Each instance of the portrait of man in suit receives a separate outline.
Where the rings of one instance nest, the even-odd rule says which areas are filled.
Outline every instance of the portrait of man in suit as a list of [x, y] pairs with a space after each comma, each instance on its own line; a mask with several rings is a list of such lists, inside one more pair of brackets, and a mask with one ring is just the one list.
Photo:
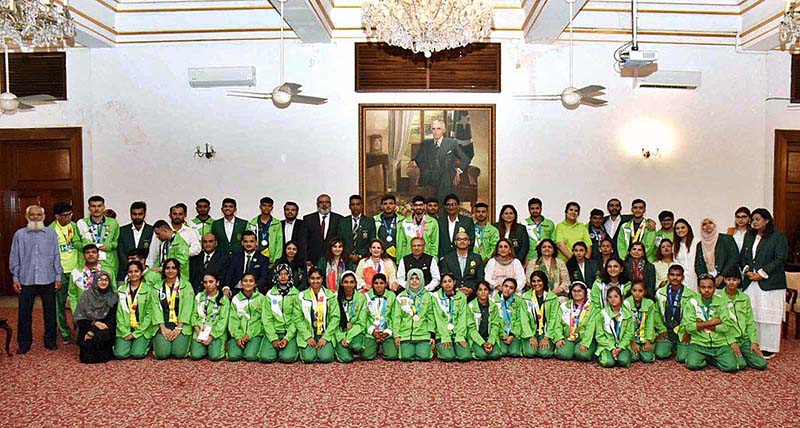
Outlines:
[[457, 195], [464, 213], [469, 213], [477, 202], [484, 202], [493, 207], [494, 199], [494, 105], [475, 105], [409, 106], [361, 104], [360, 109], [361, 132], [360, 157], [360, 194], [364, 196], [365, 212], [376, 212], [380, 211], [380, 198], [386, 194], [396, 195], [400, 213], [404, 215], [410, 214], [405, 207], [416, 194], [438, 201], [444, 207], [444, 198], [451, 194]]

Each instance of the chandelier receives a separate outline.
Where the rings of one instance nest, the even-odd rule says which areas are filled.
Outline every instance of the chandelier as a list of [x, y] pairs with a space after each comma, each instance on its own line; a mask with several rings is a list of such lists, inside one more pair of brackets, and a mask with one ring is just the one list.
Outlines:
[[415, 53], [423, 52], [427, 58], [433, 52], [465, 46], [489, 36], [493, 25], [493, 8], [491, 0], [365, 0], [362, 9], [362, 21], [368, 37], [375, 38], [388, 44], [411, 50]]
[[63, 6], [54, 2], [54, 0], [0, 0], [0, 43], [7, 45], [16, 45], [23, 49], [28, 49], [32, 47], [47, 47], [63, 45], [76, 34], [75, 23], [69, 11], [68, 0], [64, 0]]
[[796, 1], [792, 0], [792, 1], [787, 2], [787, 7], [782, 21], [779, 27], [779, 36], [781, 43], [789, 46], [792, 50], [796, 50], [800, 49], [800, 10], [796, 10], [799, 5]]

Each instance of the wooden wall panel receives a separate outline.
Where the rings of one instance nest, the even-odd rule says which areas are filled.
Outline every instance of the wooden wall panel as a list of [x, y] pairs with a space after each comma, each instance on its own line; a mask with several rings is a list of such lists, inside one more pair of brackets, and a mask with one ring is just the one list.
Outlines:
[[405, 91], [428, 92], [453, 91], [468, 92], [500, 92], [500, 45], [496, 43], [477, 43], [461, 48], [436, 53], [429, 59], [422, 54], [414, 54], [407, 50], [379, 43], [355, 43], [355, 88], [357, 92], [400, 92]]
[[[43, 94], [50, 95], [59, 100], [67, 100], [66, 69], [66, 54], [62, 52], [46, 52], [42, 53], [15, 53], [9, 55], [10, 91], [19, 97]], [[4, 67], [0, 67], [0, 86], [3, 92], [6, 92], [5, 85]]]

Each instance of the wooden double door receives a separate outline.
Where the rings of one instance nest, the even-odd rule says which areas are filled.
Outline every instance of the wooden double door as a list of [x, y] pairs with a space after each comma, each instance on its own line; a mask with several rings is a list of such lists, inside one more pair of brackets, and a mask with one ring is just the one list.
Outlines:
[[45, 223], [50, 224], [54, 219], [52, 208], [55, 202], [70, 202], [73, 206], [73, 220], [83, 217], [83, 189], [81, 128], [30, 128], [28, 129], [0, 129], [0, 222], [0, 294], [13, 294], [11, 274], [9, 268], [9, 259], [11, 243], [15, 232], [26, 224], [25, 213], [26, 206], [36, 204], [45, 208]]

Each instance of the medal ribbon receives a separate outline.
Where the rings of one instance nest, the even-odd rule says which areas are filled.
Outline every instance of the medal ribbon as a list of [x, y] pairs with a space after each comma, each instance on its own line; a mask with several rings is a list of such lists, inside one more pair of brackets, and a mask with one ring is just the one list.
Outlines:
[[101, 244], [105, 229], [107, 228], [104, 227], [106, 219], [104, 215], [102, 223], [96, 224], [90, 219], [90, 227], [93, 237], [95, 244]]
[[[643, 219], [639, 226], [639, 228], [632, 234], [631, 239], [631, 243], [640, 242], [641, 238], [645, 229], [645, 220]], [[632, 220], [632, 224], [634, 224], [633, 222]]]
[[261, 251], [261, 253], [268, 257], [270, 256], [269, 247], [269, 228], [272, 222], [272, 218], [264, 225], [261, 223], [260, 219], [257, 221], [258, 225], [259, 233], [261, 237], [261, 241], [258, 243], [261, 245], [266, 242]]
[[422, 238], [426, 224], [426, 219], [424, 215], [423, 216], [420, 222], [418, 224], [415, 220], [414, 223], [416, 227], [416, 237], [418, 237]]
[[316, 300], [316, 304], [314, 309], [315, 313], [315, 318], [314, 325], [316, 333], [316, 336], [321, 336], [324, 332], [324, 320], [326, 309], [326, 305], [325, 294], [323, 290], [320, 290], [319, 294], [315, 296]]
[[[393, 236], [395, 232], [397, 217], [396, 215], [393, 217], [391, 222], [387, 223], [385, 218], [381, 214], [381, 222], [385, 229], [386, 229], [386, 233], [388, 237], [393, 237]], [[389, 241], [390, 243], [390, 240], [386, 240]]]
[[[198, 304], [198, 312], [203, 321], [203, 326], [212, 325], [215, 323], [219, 310], [219, 305], [216, 301], [210, 299], [207, 293], [206, 293], [203, 300], [199, 306]], [[214, 304], [214, 309], [213, 309], [210, 322], [207, 322], [208, 317], [207, 317], [209, 302], [211, 300]]]
[[173, 323], [178, 323], [177, 316], [175, 309], [177, 296], [180, 282], [177, 279], [171, 289], [164, 281], [164, 286], [166, 298], [168, 304], [169, 312], [168, 322]]
[[139, 328], [139, 323], [137, 318], [138, 300], [139, 295], [138, 293], [138, 289], [134, 292], [131, 288], [129, 281], [128, 284], [128, 292], [126, 296], [127, 300], [128, 307], [130, 311], [130, 326], [131, 330], [135, 330]]
[[715, 308], [711, 306], [704, 303], [705, 304], [701, 305], [701, 309], [705, 318], [704, 321], [708, 321], [713, 317], [715, 312]]
[[569, 337], [569, 340], [573, 341], [577, 340], [578, 336], [578, 328], [584, 316], [588, 313], [586, 309], [589, 304], [585, 300], [584, 303], [579, 307], [573, 303], [571, 310]]
[[545, 320], [544, 311], [544, 296], [543, 294], [541, 304], [538, 297], [534, 292], [533, 298], [533, 302], [535, 311], [534, 315], [536, 319], [537, 323], [537, 335], [542, 336], [544, 333], [544, 324]]
[[387, 300], [385, 296], [376, 296], [375, 300], [380, 299], [380, 302], [378, 306], [378, 310], [377, 317], [378, 324], [375, 329], [379, 331], [385, 330], [386, 323], [385, 316], [386, 309], [387, 305]]
[[486, 230], [486, 226], [482, 227], [476, 224], [475, 223], [474, 229], [475, 227], [475, 241], [474, 248], [479, 251], [482, 249], [484, 239]]
[[87, 268], [89, 267], [84, 267], [83, 275], [83, 290], [85, 291], [89, 289], [93, 284], [96, 277], [96, 274], [100, 272], [100, 263], [98, 263], [94, 270]]
[[514, 296], [512, 295], [509, 300], [501, 297], [501, 302], [504, 324], [504, 328], [507, 335], [511, 332], [511, 313], [510, 308], [513, 304]]
[[622, 320], [621, 317], [621, 313], [619, 314], [615, 314], [617, 315], [613, 318], [614, 322], [614, 331], [615, 343], [615, 347], [619, 347], [620, 343], [621, 325]]

